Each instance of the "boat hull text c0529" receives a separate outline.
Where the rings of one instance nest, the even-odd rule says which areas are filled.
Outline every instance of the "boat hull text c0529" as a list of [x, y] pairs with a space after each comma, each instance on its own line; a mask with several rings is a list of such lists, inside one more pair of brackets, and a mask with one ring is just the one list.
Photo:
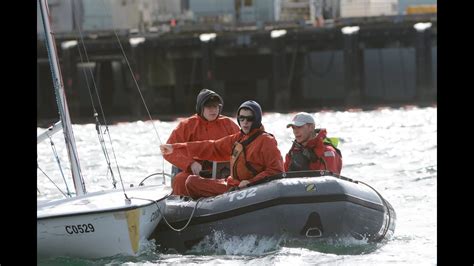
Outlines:
[[126, 204], [121, 190], [112, 190], [89, 193], [83, 196], [75, 197], [52, 201], [38, 202], [37, 207], [37, 257], [66, 257], [97, 258], [113, 256], [118, 254], [127, 255], [137, 255], [141, 247], [158, 223], [162, 216], [161, 212], [164, 208], [164, 198], [170, 193], [170, 189], [165, 189], [160, 185], [131, 188], [126, 191], [131, 202]]

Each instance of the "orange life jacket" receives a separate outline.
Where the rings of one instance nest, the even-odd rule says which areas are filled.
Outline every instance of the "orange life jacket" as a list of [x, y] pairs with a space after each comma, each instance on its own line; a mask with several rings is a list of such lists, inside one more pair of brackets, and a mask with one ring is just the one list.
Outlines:
[[247, 139], [241, 142], [239, 141], [235, 142], [233, 146], [232, 151], [230, 163], [231, 167], [231, 176], [239, 181], [251, 179], [264, 169], [255, 169], [246, 159], [245, 147], [249, 144], [264, 132], [263, 130], [258, 131]]

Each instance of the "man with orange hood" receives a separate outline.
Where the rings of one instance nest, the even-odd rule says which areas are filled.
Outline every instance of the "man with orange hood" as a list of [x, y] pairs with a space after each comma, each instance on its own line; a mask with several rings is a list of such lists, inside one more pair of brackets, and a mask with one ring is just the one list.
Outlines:
[[186, 181], [186, 188], [190, 196], [194, 198], [214, 196], [221, 194], [234, 187], [243, 188], [268, 176], [274, 175], [283, 172], [283, 160], [280, 152], [278, 148], [276, 139], [270, 134], [264, 131], [264, 127], [261, 123], [262, 115], [262, 111], [260, 105], [254, 101], [250, 100], [241, 104], [237, 112], [237, 120], [241, 128], [240, 132], [228, 136], [217, 140], [198, 141], [185, 143], [166, 144], [159, 146], [163, 154], [172, 154], [175, 152], [183, 152], [189, 156], [195, 156], [199, 158], [207, 160], [220, 161], [230, 160], [231, 171], [231, 175], [224, 179], [214, 179], [204, 178], [197, 175], [190, 175]]
[[[167, 142], [168, 144], [194, 141], [209, 140], [214, 140], [239, 132], [239, 128], [235, 122], [230, 118], [221, 114], [224, 102], [221, 96], [212, 90], [204, 89], [197, 95], [196, 110], [197, 113], [192, 116], [181, 121], [171, 134]], [[189, 196], [185, 186], [185, 182], [188, 176], [193, 174], [197, 175], [203, 170], [211, 170], [211, 163], [197, 158], [181, 152], [176, 153], [164, 155], [166, 160], [181, 170], [180, 172], [175, 175], [172, 182], [173, 194], [180, 195]]]

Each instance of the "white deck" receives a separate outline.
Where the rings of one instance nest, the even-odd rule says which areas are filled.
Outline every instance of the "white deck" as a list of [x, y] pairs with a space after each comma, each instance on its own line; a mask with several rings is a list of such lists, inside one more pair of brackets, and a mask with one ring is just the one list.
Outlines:
[[111, 211], [119, 209], [130, 208], [151, 204], [154, 201], [161, 199], [170, 193], [171, 193], [171, 188], [166, 186], [156, 185], [151, 186], [143, 186], [126, 189], [126, 194], [131, 200], [131, 204], [126, 204], [124, 193], [121, 189], [108, 190], [90, 193], [85, 195], [71, 198], [56, 200], [42, 201], [37, 203], [37, 218], [39, 219], [65, 215], [75, 215], [92, 212], [98, 212]]

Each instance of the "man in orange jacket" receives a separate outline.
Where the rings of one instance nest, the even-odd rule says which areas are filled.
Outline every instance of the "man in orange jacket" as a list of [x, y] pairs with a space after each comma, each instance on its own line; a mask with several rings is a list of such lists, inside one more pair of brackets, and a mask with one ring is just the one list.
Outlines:
[[194, 198], [214, 196], [224, 193], [233, 187], [237, 187], [241, 188], [258, 181], [268, 176], [274, 175], [283, 172], [283, 160], [280, 152], [277, 146], [277, 142], [273, 135], [265, 132], [261, 123], [262, 113], [260, 105], [256, 102], [251, 100], [243, 103], [238, 109], [237, 114], [237, 119], [242, 131], [217, 140], [200, 141], [184, 143], [166, 144], [159, 146], [163, 154], [172, 154], [175, 152], [183, 152], [191, 156], [195, 156], [202, 159], [218, 161], [229, 160], [230, 158], [231, 175], [224, 179], [210, 179], [201, 177], [197, 175], [190, 175], [186, 181], [186, 188], [190, 196]]
[[[168, 144], [194, 141], [209, 140], [214, 140], [239, 132], [239, 127], [231, 118], [221, 115], [223, 104], [223, 98], [212, 90], [204, 89], [197, 95], [196, 111], [197, 113], [192, 116], [181, 121], [171, 134], [167, 142]], [[212, 164], [180, 152], [175, 153], [164, 155], [166, 160], [181, 170], [181, 171], [174, 176], [172, 184], [173, 194], [189, 196], [185, 186], [185, 182], [188, 176], [192, 174], [198, 174], [202, 170], [210, 170]]]
[[328, 170], [339, 175], [342, 167], [342, 156], [340, 152], [326, 136], [326, 129], [315, 129], [315, 122], [312, 116], [305, 112], [300, 112], [294, 116], [292, 122], [287, 125], [287, 128], [292, 127], [295, 138], [295, 140], [290, 150], [286, 155], [284, 167], [286, 171], [315, 170]]

